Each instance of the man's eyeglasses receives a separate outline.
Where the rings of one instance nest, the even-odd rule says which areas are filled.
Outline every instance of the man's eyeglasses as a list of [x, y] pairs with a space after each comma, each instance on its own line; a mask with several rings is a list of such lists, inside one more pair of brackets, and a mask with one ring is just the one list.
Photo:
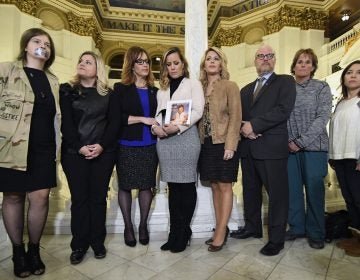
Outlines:
[[269, 60], [274, 58], [275, 54], [273, 53], [270, 53], [266, 54], [257, 54], [256, 57], [257, 59], [262, 60], [266, 59]]
[[142, 60], [144, 59], [138, 59], [134, 61], [136, 62], [135, 63], [139, 65], [143, 65], [144, 63], [148, 65], [149, 65], [150, 61], [147, 59]]

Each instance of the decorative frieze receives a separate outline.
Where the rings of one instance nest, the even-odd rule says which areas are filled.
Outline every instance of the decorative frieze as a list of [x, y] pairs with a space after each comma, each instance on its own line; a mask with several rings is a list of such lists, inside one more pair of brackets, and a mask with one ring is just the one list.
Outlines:
[[316, 10], [312, 8], [307, 7], [301, 8], [290, 7], [285, 5], [286, 6], [281, 7], [277, 13], [273, 16], [269, 17], [265, 17], [265, 21], [267, 28], [267, 33], [269, 34], [277, 32], [281, 30], [285, 26], [299, 27], [304, 30], [312, 29], [316, 29], [325, 30], [329, 19], [328, 13], [322, 11]]
[[91, 36], [93, 33], [95, 26], [95, 22], [93, 18], [83, 18], [85, 17], [78, 16], [71, 12], [69, 12], [68, 14], [67, 12], [67, 17], [70, 29], [70, 31], [83, 36]]
[[234, 27], [236, 28], [226, 29], [220, 28], [220, 29], [214, 40], [214, 45], [218, 47], [225, 46], [231, 46], [236, 45], [241, 43], [241, 36], [243, 29], [239, 26]]
[[23, 12], [33, 16], [36, 16], [37, 10], [39, 7], [41, 1], [39, 0], [29, 0], [25, 1], [17, 0], [0, 0], [0, 4], [13, 4], [15, 5]]
[[87, 18], [75, 15], [74, 13], [70, 12], [66, 14], [69, 25], [69, 27], [70, 31], [79, 35], [86, 36], [92, 36], [95, 42], [96, 46], [96, 47], [100, 49], [102, 45], [102, 40], [101, 33], [96, 25], [95, 19], [93, 18]]
[[38, 7], [39, 7], [40, 3], [40, 1], [38, 0], [28, 0], [26, 1], [18, 1], [18, 7], [21, 11], [33, 16], [36, 16]]

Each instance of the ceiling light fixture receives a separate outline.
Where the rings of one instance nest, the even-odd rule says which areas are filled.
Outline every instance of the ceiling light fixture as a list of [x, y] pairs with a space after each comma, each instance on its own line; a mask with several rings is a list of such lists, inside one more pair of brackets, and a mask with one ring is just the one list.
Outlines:
[[341, 19], [342, 21], [346, 21], [349, 20], [350, 15], [350, 11], [349, 10], [345, 10], [341, 12]]

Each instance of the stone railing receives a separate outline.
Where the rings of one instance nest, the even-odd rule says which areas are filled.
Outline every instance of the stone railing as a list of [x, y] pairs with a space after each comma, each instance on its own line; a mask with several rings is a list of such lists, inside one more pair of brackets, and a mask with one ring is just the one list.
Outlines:
[[[360, 33], [358, 29], [354, 28], [351, 30], [350, 30], [334, 40], [328, 44], [328, 53], [330, 53], [346, 45], [347, 42], [354, 38]], [[357, 27], [360, 28], [360, 26]]]

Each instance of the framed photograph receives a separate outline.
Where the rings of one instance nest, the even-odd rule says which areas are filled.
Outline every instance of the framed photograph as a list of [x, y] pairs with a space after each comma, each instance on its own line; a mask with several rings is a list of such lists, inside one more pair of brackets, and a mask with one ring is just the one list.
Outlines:
[[168, 101], [167, 104], [165, 119], [165, 124], [169, 124], [171, 123], [177, 125], [183, 125], [187, 126], [190, 125], [191, 111], [192, 100], [188, 99], [190, 100], [180, 100]]

